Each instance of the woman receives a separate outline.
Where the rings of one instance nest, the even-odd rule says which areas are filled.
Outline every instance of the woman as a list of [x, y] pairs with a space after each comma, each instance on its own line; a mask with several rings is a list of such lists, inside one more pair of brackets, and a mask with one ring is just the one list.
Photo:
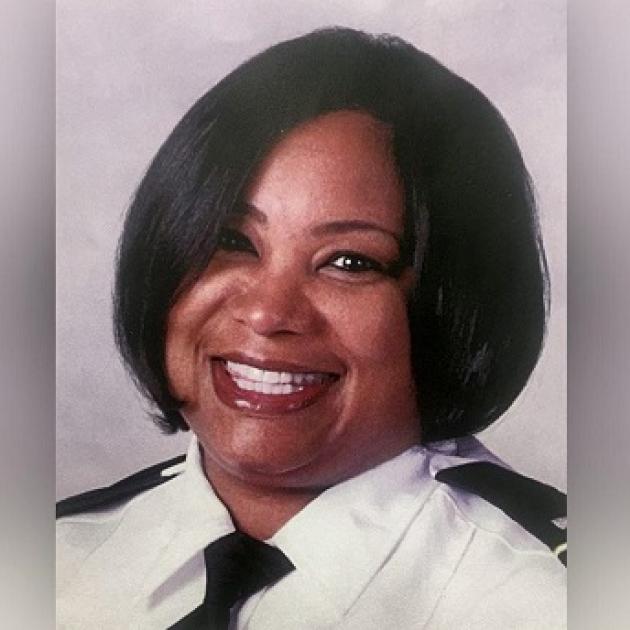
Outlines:
[[548, 546], [558, 549], [559, 529], [551, 524], [563, 500], [552, 490], [508, 473], [471, 435], [496, 420], [517, 397], [535, 364], [542, 344], [546, 309], [546, 272], [528, 177], [515, 141], [497, 111], [474, 87], [404, 41], [333, 28], [276, 45], [236, 69], [195, 104], [163, 144], [140, 185], [128, 214], [120, 245], [115, 296], [115, 328], [121, 353], [139, 387], [156, 406], [158, 422], [169, 431], [192, 429], [193, 437], [186, 461], [155, 467], [111, 488], [65, 502], [59, 527], [59, 622], [61, 627], [171, 628], [202, 627], [271, 628], [563, 628], [564, 569]]

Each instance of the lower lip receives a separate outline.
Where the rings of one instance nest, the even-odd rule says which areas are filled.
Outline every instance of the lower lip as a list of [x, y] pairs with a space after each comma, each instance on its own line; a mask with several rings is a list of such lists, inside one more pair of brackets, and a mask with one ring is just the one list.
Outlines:
[[300, 391], [287, 394], [272, 395], [239, 388], [226, 369], [224, 361], [220, 360], [212, 360], [211, 365], [214, 388], [218, 397], [225, 405], [238, 410], [246, 410], [263, 414], [283, 414], [298, 411], [315, 403], [327, 392], [335, 380], [331, 378], [326, 380], [322, 383], [304, 385]]

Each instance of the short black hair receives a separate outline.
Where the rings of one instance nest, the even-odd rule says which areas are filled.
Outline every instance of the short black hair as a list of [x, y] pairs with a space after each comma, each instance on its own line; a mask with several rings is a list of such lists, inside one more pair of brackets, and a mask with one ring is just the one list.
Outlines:
[[157, 408], [156, 419], [168, 432], [187, 428], [179, 402], [170, 393], [165, 368], [166, 321], [172, 305], [208, 266], [224, 224], [238, 209], [246, 186], [262, 159], [281, 137], [299, 124], [335, 110], [360, 110], [391, 126], [396, 161], [405, 190], [407, 262], [416, 268], [416, 286], [407, 305], [423, 441], [451, 438], [477, 432], [498, 418], [520, 393], [538, 358], [544, 338], [548, 301], [548, 277], [530, 180], [514, 137], [499, 112], [479, 90], [409, 43], [389, 35], [376, 36], [345, 28], [329, 28], [277, 44], [242, 64], [194, 103], [162, 145], [138, 187], [127, 214], [119, 245], [114, 294], [114, 324], [116, 341], [127, 368], [140, 389]]

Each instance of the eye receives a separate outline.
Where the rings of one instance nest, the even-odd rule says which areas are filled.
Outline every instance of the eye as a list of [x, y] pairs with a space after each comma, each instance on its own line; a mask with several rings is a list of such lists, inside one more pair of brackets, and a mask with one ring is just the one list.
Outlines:
[[355, 274], [370, 272], [377, 272], [381, 273], [385, 271], [384, 266], [380, 263], [371, 258], [360, 254], [349, 252], [337, 254], [328, 261], [327, 265], [340, 270]]
[[227, 251], [244, 252], [257, 254], [256, 249], [247, 236], [246, 236], [241, 232], [232, 228], [225, 228], [221, 230], [218, 242], [218, 248]]

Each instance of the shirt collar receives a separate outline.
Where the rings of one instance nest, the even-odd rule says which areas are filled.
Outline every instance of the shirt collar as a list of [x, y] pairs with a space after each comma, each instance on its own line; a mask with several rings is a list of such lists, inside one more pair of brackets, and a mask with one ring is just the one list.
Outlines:
[[418, 513], [434, 489], [436, 484], [429, 483], [428, 458], [424, 448], [418, 446], [411, 448], [395, 458], [327, 490], [310, 503], [282, 527], [269, 541], [280, 548], [290, 558], [297, 570], [319, 587], [323, 600], [332, 605], [338, 615], [342, 617], [358, 598], [384, 563], [403, 535], [414, 515]]
[[177, 506], [177, 514], [179, 537], [183, 536], [188, 540], [193, 541], [203, 549], [211, 542], [219, 537], [234, 531], [235, 527], [227, 509], [214, 492], [207, 479], [204, 472], [201, 452], [197, 438], [193, 435], [188, 449], [183, 477], [185, 498]]
[[[431, 479], [440, 469], [469, 461], [494, 458], [476, 439], [469, 438], [411, 448], [391, 460], [328, 489], [307, 505], [266, 542], [283, 551], [302, 575], [319, 587], [322, 598], [338, 616], [344, 615], [359, 597], [399, 542], [412, 519], [419, 512], [437, 486]], [[176, 481], [179, 485], [173, 520], [173, 534], [158, 563], [161, 580], [152, 584], [155, 589], [211, 542], [235, 529], [228, 511], [216, 495], [205, 476], [198, 440], [193, 435], [188, 451], [183, 473]]]
[[[351, 607], [383, 564], [402, 536], [410, 521], [420, 509], [433, 490], [428, 469], [430, 460], [424, 447], [417, 446], [382, 464], [325, 491], [294, 516], [266, 542], [281, 549], [305, 578], [319, 587], [322, 601], [331, 606], [336, 615], [341, 616]], [[175, 532], [159, 563], [163, 580], [174, 573], [210, 542], [234, 530], [234, 525], [227, 510], [215, 494], [205, 476], [198, 441], [193, 435], [188, 451], [184, 471], [178, 480], [185, 495], [184, 500], [178, 501]]]
[[[213, 491], [205, 476], [199, 446], [197, 439], [193, 436], [190, 443], [182, 472], [175, 480], [167, 482], [166, 490], [171, 492], [166, 500], [171, 500], [173, 504], [171, 516], [161, 527], [167, 528], [167, 542], [161, 550], [151, 573], [146, 578], [144, 592], [149, 596], [157, 596], [163, 588], [165, 584], [172, 580], [177, 581], [180, 573], [209, 543], [235, 530], [235, 528], [228, 511]], [[178, 472], [169, 468], [168, 473]]]

